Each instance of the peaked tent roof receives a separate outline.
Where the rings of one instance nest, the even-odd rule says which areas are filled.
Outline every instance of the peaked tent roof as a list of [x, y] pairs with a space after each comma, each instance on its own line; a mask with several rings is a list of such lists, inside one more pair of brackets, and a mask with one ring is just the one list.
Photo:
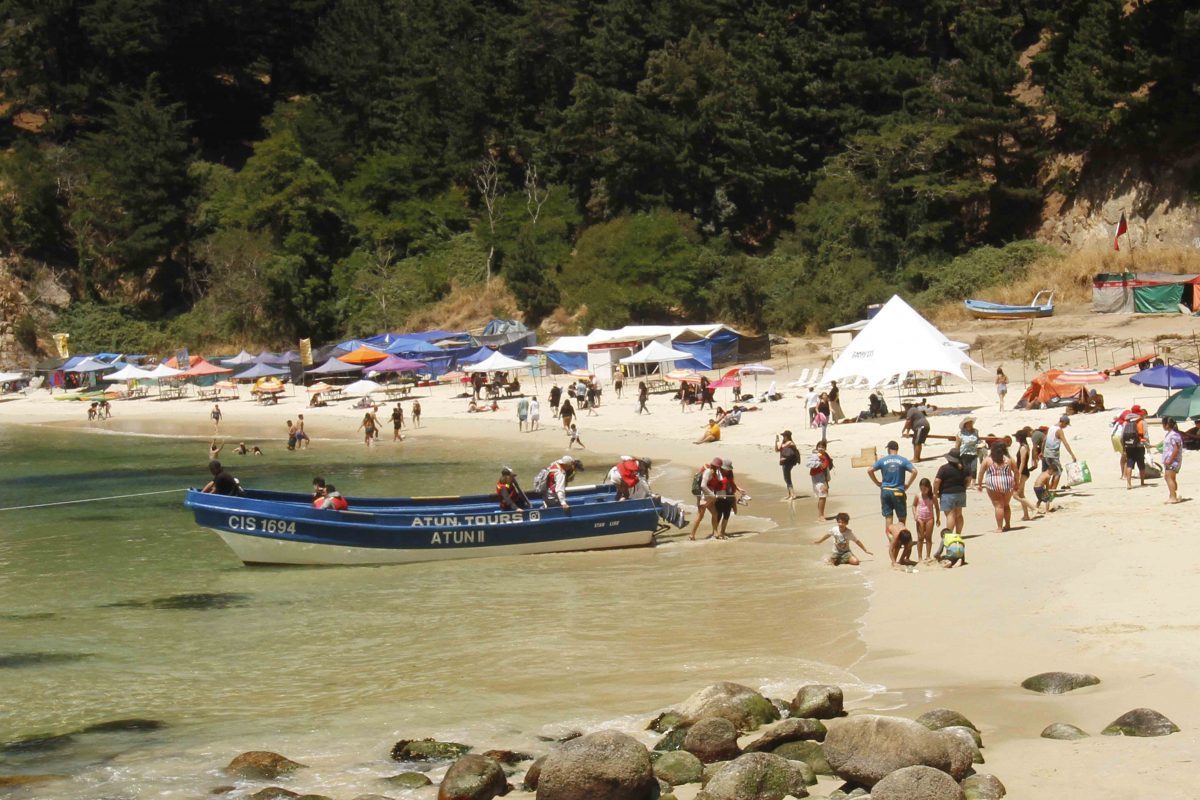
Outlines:
[[307, 370], [308, 374], [318, 374], [316, 375], [347, 373], [362, 370], [362, 365], [352, 364], [342, 361], [335, 357], [331, 357], [321, 365], [313, 369]]
[[151, 372], [132, 365], [126, 365], [122, 369], [103, 377], [107, 381], [124, 382], [129, 380], [150, 379], [155, 377]]
[[426, 369], [427, 365], [423, 362], [410, 359], [395, 355], [390, 355], [385, 359], [368, 367], [366, 371], [370, 374], [389, 372], [399, 372], [414, 371]]
[[477, 364], [465, 366], [462, 371], [469, 372], [481, 372], [504, 371], [529, 368], [533, 365], [527, 362], [515, 360], [497, 351], [493, 353], [486, 359]]
[[183, 371], [170, 366], [165, 363], [160, 363], [150, 371], [151, 377], [158, 379], [175, 377], [183, 374]]
[[474, 352], [462, 357], [458, 358], [459, 365], [467, 365], [482, 362], [491, 356], [494, 351], [490, 348], [486, 347], [482, 347]]
[[236, 374], [234, 377], [238, 379], [255, 379], [263, 377], [280, 376], [290, 375], [290, 370], [282, 367], [273, 366], [269, 363], [259, 362], [254, 364], [248, 369]]
[[442, 354], [445, 352], [440, 348], [423, 340], [414, 338], [403, 338], [394, 341], [384, 348], [388, 353], [405, 355], [412, 354]]
[[92, 357], [86, 357], [64, 371], [72, 373], [84, 373], [97, 372], [125, 365], [104, 363]]
[[363, 345], [346, 354], [339, 356], [339, 360], [354, 364], [362, 365], [374, 363], [381, 361], [387, 358], [388, 354], [371, 347]]
[[255, 357], [243, 349], [236, 356], [221, 360], [220, 364], [228, 366], [238, 366], [255, 362]]
[[226, 374], [233, 372], [231, 368], [220, 367], [202, 359], [189, 369], [181, 373], [182, 377], [200, 377], [209, 375]]
[[893, 296], [850, 344], [842, 352], [821, 379], [825, 382], [862, 376], [873, 386], [896, 375], [916, 371], [933, 371], [951, 374], [964, 379], [963, 365], [980, 366], [898, 296]]
[[692, 358], [692, 354], [687, 352], [675, 349], [656, 341], [652, 341], [646, 347], [630, 356], [620, 359], [621, 364], [646, 364], [670, 362]]

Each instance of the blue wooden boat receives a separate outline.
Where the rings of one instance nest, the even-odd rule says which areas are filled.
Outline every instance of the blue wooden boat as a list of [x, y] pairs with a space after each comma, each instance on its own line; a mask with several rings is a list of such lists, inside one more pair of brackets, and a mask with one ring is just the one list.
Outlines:
[[968, 299], [963, 302], [970, 314], [977, 319], [1017, 320], [1052, 316], [1054, 311], [1053, 296], [1053, 290], [1044, 290], [1037, 293], [1029, 305], [1025, 306], [1000, 304], [980, 300]]
[[609, 494], [571, 498], [570, 508], [544, 507], [518, 511], [499, 511], [493, 501], [486, 507], [469, 504], [380, 509], [367, 506], [341, 511], [317, 509], [302, 503], [209, 494], [189, 489], [184, 504], [193, 511], [197, 524], [215, 531], [246, 565], [338, 565], [393, 564], [453, 559], [648, 546], [667, 519], [681, 527], [685, 522], [678, 506], [656, 499], [615, 501]]
[[[369, 509], [375, 511], [403, 510], [414, 508], [482, 507], [489, 509], [496, 507], [496, 494], [448, 496], [346, 497], [352, 509]], [[245, 489], [244, 498], [297, 505], [311, 505], [312, 495], [308, 493], [287, 492], [257, 489]], [[567, 489], [568, 502], [575, 503], [577, 499], [600, 497], [610, 498], [615, 497], [616, 487], [608, 484], [574, 486]], [[535, 508], [545, 506], [542, 500], [530, 496], [531, 505]]]

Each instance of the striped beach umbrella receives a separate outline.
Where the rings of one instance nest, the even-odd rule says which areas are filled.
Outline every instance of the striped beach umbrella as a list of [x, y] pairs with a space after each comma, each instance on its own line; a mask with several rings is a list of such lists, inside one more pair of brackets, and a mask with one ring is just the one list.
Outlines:
[[1077, 368], [1079, 369], [1064, 370], [1055, 380], [1062, 383], [1075, 384], [1094, 384], [1107, 382], [1110, 378], [1106, 373], [1090, 368]]

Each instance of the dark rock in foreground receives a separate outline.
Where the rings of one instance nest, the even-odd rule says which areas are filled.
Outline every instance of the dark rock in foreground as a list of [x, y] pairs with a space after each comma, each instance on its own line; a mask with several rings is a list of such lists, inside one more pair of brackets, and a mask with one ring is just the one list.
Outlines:
[[1152, 737], [1163, 736], [1180, 731], [1179, 727], [1170, 720], [1158, 712], [1147, 708], [1138, 708], [1125, 713], [1101, 731], [1102, 735], [1120, 735], [1138, 737]]
[[970, 775], [962, 781], [961, 786], [966, 800], [1001, 800], [1006, 794], [1006, 789], [1001, 781], [993, 775], [987, 774]]
[[721, 682], [699, 690], [675, 710], [688, 723], [693, 723], [705, 717], [722, 717], [733, 723], [739, 731], [754, 730], [766, 723], [778, 720], [781, 714], [768, 699], [751, 688], [731, 682]]
[[741, 751], [737, 743], [738, 736], [737, 729], [731, 721], [722, 717], [707, 717], [698, 721], [688, 730], [683, 742], [683, 749], [695, 756], [703, 763], [710, 763], [732, 759], [739, 755]]
[[838, 686], [818, 684], [813, 684], [801, 687], [791, 705], [792, 715], [796, 717], [818, 719], [831, 719], [845, 715], [843, 704], [843, 690]]
[[542, 756], [533, 762], [527, 770], [522, 782], [523, 788], [527, 791], [535, 791], [538, 785], [541, 769], [546, 757]]
[[655, 745], [653, 750], [667, 752], [680, 750], [686, 738], [689, 728], [688, 726], [682, 726], [669, 730]]
[[234, 593], [193, 593], [191, 594], [179, 594], [143, 600], [122, 601], [108, 604], [104, 607], [125, 608], [145, 608], [163, 610], [217, 610], [248, 605], [251, 595]]
[[390, 754], [392, 759], [398, 761], [453, 761], [465, 754], [472, 748], [468, 745], [451, 742], [443, 742], [430, 738], [415, 740], [400, 740], [393, 747]]
[[307, 766], [291, 760], [279, 754], [267, 751], [249, 751], [236, 757], [226, 766], [225, 771], [229, 774], [252, 780], [273, 780], [281, 776], [289, 774]]
[[953, 726], [963, 726], [978, 731], [977, 727], [972, 722], [959, 712], [943, 708], [938, 708], [925, 713], [918, 717], [916, 721], [930, 730], [936, 730]]
[[541, 800], [652, 800], [659, 795], [658, 781], [654, 776], [650, 757], [646, 748], [630, 736], [616, 731], [607, 730], [593, 733], [565, 743], [548, 754], [542, 765], [537, 784], [536, 797]]
[[870, 793], [871, 800], [963, 800], [964, 794], [957, 782], [943, 771], [930, 767], [917, 765], [903, 768], [891, 773], [875, 784]]
[[816, 774], [831, 776], [836, 775], [824, 755], [822, 744], [814, 741], [803, 740], [801, 741], [789, 742], [775, 748], [772, 752], [788, 760], [804, 762], [810, 766]]
[[1053, 723], [1045, 728], [1040, 735], [1043, 738], [1059, 740], [1076, 740], [1086, 738], [1090, 735], [1077, 726], [1065, 723]]
[[832, 723], [825, 741], [822, 746], [825, 757], [836, 774], [846, 780], [870, 788], [891, 772], [910, 766], [928, 766], [949, 773], [957, 780], [965, 776], [966, 771], [952, 756], [948, 736], [936, 732], [916, 722], [898, 717], [871, 715], [859, 715]]
[[18, 755], [26, 753], [36, 753], [60, 750], [72, 744], [75, 740], [74, 734], [57, 734], [44, 733], [27, 736], [16, 740], [3, 743], [0, 747], [0, 754], [11, 755]]
[[817, 719], [803, 718], [789, 718], [778, 723], [763, 733], [761, 737], [746, 746], [746, 752], [772, 752], [781, 745], [790, 742], [806, 740], [823, 741], [827, 733], [825, 725]]
[[287, 800], [290, 798], [298, 798], [302, 796], [298, 793], [285, 788], [272, 786], [263, 789], [248, 796], [248, 800]]
[[475, 754], [467, 754], [458, 759], [447, 771], [439, 787], [438, 800], [489, 800], [507, 794], [508, 790], [507, 780], [499, 763], [491, 758]]
[[712, 776], [702, 791], [697, 794], [696, 800], [782, 800], [786, 797], [804, 798], [809, 796], [803, 771], [787, 760], [775, 755], [766, 753], [747, 753], [728, 763]]
[[1101, 682], [1099, 678], [1089, 674], [1066, 672], [1046, 672], [1026, 678], [1020, 685], [1027, 690], [1044, 694], [1063, 694], [1081, 688], [1096, 685]]
[[672, 711], [668, 711], [660, 714], [656, 717], [647, 725], [646, 730], [661, 733], [665, 733], [678, 726], [684, 721], [678, 713]]
[[535, 756], [517, 751], [494, 749], [483, 751], [481, 755], [494, 760], [503, 765], [512, 766], [525, 761], [532, 761]]
[[63, 775], [45, 774], [32, 774], [28, 775], [0, 775], [0, 789], [15, 789], [67, 778], [68, 776]]
[[691, 753], [683, 751], [665, 753], [655, 761], [653, 769], [656, 777], [672, 786], [694, 783], [698, 783], [702, 780], [704, 767], [701, 761]]

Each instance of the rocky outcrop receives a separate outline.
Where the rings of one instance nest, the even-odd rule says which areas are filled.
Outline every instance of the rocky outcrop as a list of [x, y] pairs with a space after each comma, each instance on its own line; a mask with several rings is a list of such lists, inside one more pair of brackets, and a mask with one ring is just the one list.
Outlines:
[[683, 751], [665, 753], [656, 760], [653, 768], [655, 776], [671, 786], [693, 783], [698, 783], [702, 780], [704, 768], [703, 763], [693, 754]]
[[608, 730], [587, 735], [567, 742], [547, 755], [542, 765], [536, 791], [538, 800], [652, 800], [660, 793], [648, 751], [637, 740], [620, 732]]
[[1099, 678], [1090, 674], [1067, 672], [1047, 672], [1029, 677], [1022, 682], [1021, 686], [1030, 691], [1045, 694], [1063, 694], [1081, 688], [1096, 685], [1101, 682]]
[[758, 739], [746, 746], [746, 752], [773, 752], [778, 746], [790, 742], [806, 740], [823, 741], [828, 731], [824, 725], [819, 719], [799, 718], [789, 718], [778, 723], [766, 731]]
[[267, 751], [250, 751], [241, 754], [233, 759], [224, 770], [231, 775], [252, 780], [274, 780], [281, 776], [288, 775], [306, 766], [306, 765], [293, 761], [279, 754]]
[[894, 771], [875, 784], [870, 793], [871, 800], [963, 800], [964, 794], [957, 782], [943, 771], [925, 766], [911, 766]]
[[1006, 789], [1001, 781], [993, 775], [987, 774], [977, 774], [965, 778], [960, 784], [964, 794], [965, 800], [1001, 800], [1006, 794]]
[[843, 704], [843, 693], [841, 688], [837, 686], [820, 684], [812, 684], [801, 687], [791, 705], [791, 710], [794, 717], [818, 719], [831, 719], [845, 715]]
[[667, 752], [681, 749], [688, 732], [689, 726], [681, 726], [669, 730], [654, 746], [653, 750]]
[[697, 794], [696, 800], [782, 800], [786, 797], [805, 798], [808, 794], [803, 772], [790, 762], [776, 755], [764, 753], [747, 753], [728, 763], [712, 776], [702, 791]]
[[1179, 727], [1165, 716], [1156, 711], [1146, 708], [1138, 708], [1125, 713], [1115, 720], [1102, 730], [1102, 735], [1118, 735], [1138, 737], [1155, 737], [1168, 735], [1180, 731]]
[[970, 756], [972, 764], [984, 764], [984, 758], [973, 734], [979, 735], [970, 729], [962, 726], [952, 726], [938, 731], [941, 735], [947, 736], [955, 741], [955, 746]]
[[491, 758], [476, 754], [467, 754], [456, 760], [447, 771], [439, 787], [437, 800], [489, 800], [507, 794], [508, 788], [506, 777], [499, 763]]
[[[947, 735], [942, 735], [916, 722], [896, 717], [869, 715], [859, 715], [832, 723], [822, 747], [827, 761], [837, 775], [856, 784], [870, 787], [892, 772], [910, 766], [928, 766], [949, 773], [957, 780], [966, 775], [961, 763], [955, 763]], [[969, 758], [965, 768], [969, 769]]]
[[693, 724], [704, 717], [721, 717], [730, 721], [741, 731], [755, 730], [762, 725], [780, 719], [780, 713], [770, 701], [758, 692], [748, 687], [730, 682], [721, 682], [699, 690], [681, 704], [675, 711], [683, 718], [685, 724]]
[[975, 730], [979, 730], [972, 722], [959, 712], [943, 708], [938, 708], [925, 713], [918, 717], [916, 721], [930, 730], [936, 730], [953, 726], [963, 726]]
[[468, 745], [451, 742], [444, 742], [429, 738], [415, 740], [400, 740], [393, 747], [390, 754], [392, 759], [398, 761], [416, 762], [423, 761], [453, 761], [465, 754], [472, 748]]
[[522, 786], [525, 791], [536, 791], [538, 784], [542, 766], [545, 760], [546, 756], [541, 756], [534, 761], [527, 770], [522, 782]]
[[526, 761], [531, 761], [534, 757], [529, 754], [517, 751], [498, 749], [493, 749], [482, 752], [482, 755], [506, 766], [513, 766]]
[[1076, 740], [1090, 737], [1087, 733], [1077, 726], [1065, 723], [1053, 723], [1045, 728], [1040, 735], [1043, 738], [1059, 740]]
[[683, 749], [697, 757], [703, 763], [710, 763], [732, 759], [739, 755], [741, 751], [738, 745], [738, 733], [733, 723], [722, 717], [707, 717], [698, 721], [688, 729], [682, 745]]

